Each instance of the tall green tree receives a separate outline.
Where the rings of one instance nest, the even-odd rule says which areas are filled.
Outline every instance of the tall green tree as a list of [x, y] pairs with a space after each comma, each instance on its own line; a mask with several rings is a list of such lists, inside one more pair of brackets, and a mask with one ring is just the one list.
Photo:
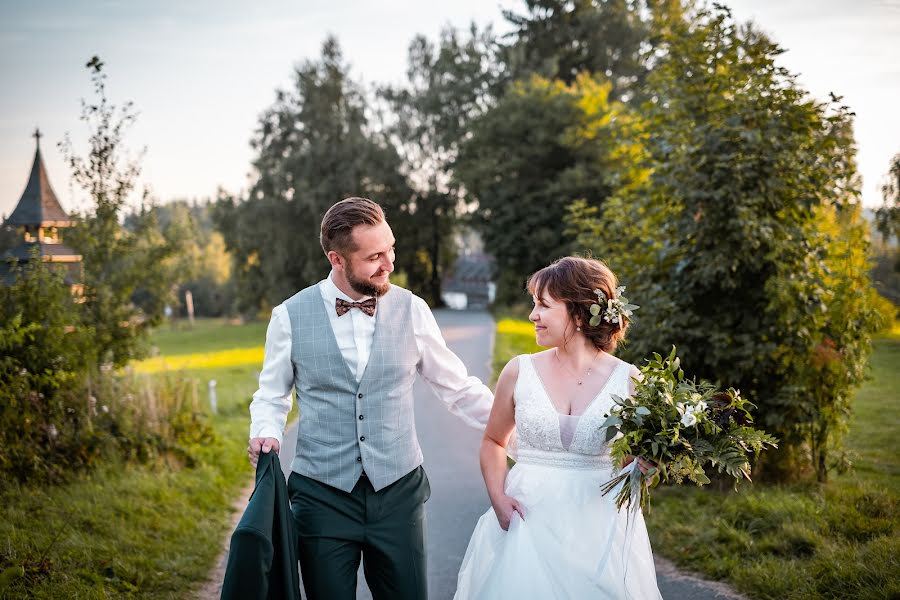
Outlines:
[[379, 91], [390, 116], [388, 130], [398, 149], [407, 175], [415, 192], [408, 210], [418, 236], [414, 246], [417, 256], [428, 257], [419, 264], [406, 266], [410, 284], [425, 283], [426, 297], [433, 306], [441, 304], [441, 280], [455, 253], [452, 236], [465, 209], [463, 191], [453, 175], [459, 144], [467, 134], [469, 123], [491, 107], [505, 82], [502, 66], [497, 57], [498, 47], [490, 28], [481, 31], [473, 24], [467, 32], [446, 27], [435, 44], [419, 34], [409, 45], [406, 83], [401, 86], [388, 86]]
[[[885, 239], [900, 239], [900, 152], [891, 159], [888, 171], [884, 179], [881, 189], [884, 204], [876, 211], [876, 219], [879, 231]], [[900, 257], [898, 257], [897, 267], [900, 271]]]
[[322, 216], [330, 205], [348, 196], [367, 196], [380, 203], [385, 209], [398, 241], [398, 266], [403, 267], [406, 235], [410, 226], [406, 217], [412, 193], [401, 171], [401, 162], [396, 150], [382, 133], [376, 132], [369, 122], [365, 94], [350, 78], [336, 39], [328, 37], [318, 60], [304, 62], [295, 69], [293, 89], [278, 91], [275, 103], [263, 113], [252, 145], [258, 154], [253, 163], [258, 177], [246, 197], [240, 198], [222, 195], [217, 202], [214, 218], [228, 249], [235, 257], [235, 280], [240, 308], [254, 312], [263, 307], [276, 305], [298, 290], [319, 280], [329, 271], [319, 244], [319, 227]]
[[110, 364], [121, 366], [142, 352], [146, 331], [161, 320], [164, 306], [172, 293], [171, 271], [166, 268], [167, 259], [179, 251], [179, 240], [170, 238], [159, 228], [145, 192], [141, 198], [141, 207], [134, 217], [131, 228], [123, 228], [121, 221], [137, 190], [141, 171], [140, 156], [132, 156], [125, 145], [127, 132], [137, 117], [131, 102], [118, 106], [110, 101], [106, 92], [106, 77], [101, 60], [95, 56], [87, 64], [94, 90], [94, 99], [82, 102], [82, 118], [89, 130], [87, 154], [79, 155], [70, 136], [66, 135], [60, 147], [71, 170], [72, 181], [86, 193], [91, 205], [86, 213], [78, 216], [76, 225], [67, 235], [67, 241], [83, 258], [85, 325], [93, 332], [94, 342], [90, 347], [94, 365]]
[[478, 206], [473, 222], [483, 237], [486, 250], [495, 257], [499, 277], [497, 297], [499, 302], [520, 301], [526, 277], [552, 260], [573, 251], [573, 236], [568, 233], [564, 221], [568, 205], [582, 199], [588, 206], [598, 207], [617, 189], [631, 185], [642, 174], [634, 168], [641, 151], [637, 138], [640, 125], [624, 105], [610, 99], [611, 85], [583, 74], [571, 85], [534, 76], [530, 81], [516, 82], [494, 107], [473, 122], [471, 136], [462, 144], [457, 169], [458, 179]]
[[841, 462], [840, 439], [846, 424], [852, 390], [862, 381], [876, 318], [866, 262], [866, 235], [858, 214], [859, 190], [851, 112], [834, 97], [830, 102], [817, 102], [796, 84], [794, 76], [775, 62], [782, 49], [752, 27], [736, 25], [725, 7], [698, 12], [690, 22], [674, 23], [648, 82], [652, 100], [643, 105], [650, 176], [645, 184], [615, 195], [599, 212], [578, 205], [570, 217], [582, 246], [607, 259], [629, 286], [629, 297], [643, 306], [625, 354], [634, 360], [675, 344], [691, 373], [738, 388], [759, 407], [760, 424], [783, 441], [768, 471], [789, 476], [805, 465], [824, 481], [830, 468]]
[[875, 212], [875, 221], [879, 234], [873, 242], [875, 266], [872, 271], [872, 275], [880, 294], [894, 304], [894, 308], [885, 305], [884, 309], [888, 316], [888, 327], [893, 320], [893, 315], [897, 314], [896, 306], [900, 306], [900, 245], [900, 184], [900, 152], [891, 159], [887, 173], [884, 178], [881, 188], [883, 203]]
[[514, 28], [505, 57], [514, 78], [523, 79], [532, 74], [573, 83], [580, 72], [586, 72], [607, 78], [612, 84], [612, 96], [617, 99], [641, 94], [642, 83], [646, 77], [662, 21], [681, 16], [681, 1], [613, 0], [525, 0], [523, 13], [505, 9], [504, 17]]

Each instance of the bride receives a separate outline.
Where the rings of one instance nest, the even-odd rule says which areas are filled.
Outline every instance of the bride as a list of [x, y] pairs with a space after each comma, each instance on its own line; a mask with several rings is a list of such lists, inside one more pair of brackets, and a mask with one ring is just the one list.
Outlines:
[[[527, 284], [535, 304], [529, 318], [534, 323], [537, 343], [549, 350], [511, 359], [498, 379], [493, 408], [480, 451], [481, 466], [492, 507], [476, 525], [460, 570], [455, 598], [462, 600], [623, 598], [660, 599], [647, 531], [640, 511], [615, 510], [615, 491], [603, 497], [599, 487], [617, 472], [605, 443], [604, 416], [613, 405], [611, 395], [624, 397], [633, 393], [632, 377], [638, 376], [637, 368], [610, 355], [624, 335], [629, 321], [618, 309], [616, 276], [601, 261], [568, 256], [533, 274]], [[518, 449], [515, 466], [507, 472], [507, 447], [515, 429]], [[591, 304], [600, 304], [599, 318], [591, 326]], [[652, 465], [638, 458], [638, 467], [645, 472]]]

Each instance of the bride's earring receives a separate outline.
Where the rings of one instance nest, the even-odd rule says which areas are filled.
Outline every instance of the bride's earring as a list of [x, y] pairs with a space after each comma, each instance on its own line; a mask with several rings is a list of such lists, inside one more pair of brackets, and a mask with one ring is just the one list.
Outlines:
[[576, 329], [576, 331], [580, 332], [581, 331], [581, 327], [579, 326], [577, 326]]

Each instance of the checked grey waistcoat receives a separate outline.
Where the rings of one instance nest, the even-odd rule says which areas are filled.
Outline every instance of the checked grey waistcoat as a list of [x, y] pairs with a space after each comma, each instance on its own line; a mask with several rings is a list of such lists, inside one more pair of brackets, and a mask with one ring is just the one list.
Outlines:
[[418, 352], [412, 324], [411, 307], [412, 293], [395, 285], [377, 301], [376, 322], [371, 352], [362, 380], [358, 384], [338, 346], [318, 285], [303, 290], [284, 302], [290, 320], [292, 335], [291, 357], [299, 412], [299, 421], [296, 453], [291, 466], [293, 471], [347, 492], [351, 491], [364, 470], [376, 491], [396, 481], [420, 465], [424, 461], [415, 430], [412, 389], [417, 375]]

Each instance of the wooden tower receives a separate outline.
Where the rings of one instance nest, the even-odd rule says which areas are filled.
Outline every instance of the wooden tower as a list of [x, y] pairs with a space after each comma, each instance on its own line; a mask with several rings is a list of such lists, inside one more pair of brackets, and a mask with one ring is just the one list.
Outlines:
[[9, 282], [12, 276], [10, 268], [12, 263], [27, 263], [35, 250], [44, 262], [57, 263], [64, 269], [67, 282], [72, 285], [74, 291], [80, 291], [82, 257], [63, 243], [62, 236], [64, 229], [73, 226], [73, 221], [61, 206], [50, 184], [42, 158], [40, 147], [41, 132], [37, 129], [34, 134], [36, 141], [35, 157], [29, 178], [24, 191], [15, 208], [3, 225], [16, 227], [24, 239], [19, 245], [4, 253], [0, 270], [3, 279]]

